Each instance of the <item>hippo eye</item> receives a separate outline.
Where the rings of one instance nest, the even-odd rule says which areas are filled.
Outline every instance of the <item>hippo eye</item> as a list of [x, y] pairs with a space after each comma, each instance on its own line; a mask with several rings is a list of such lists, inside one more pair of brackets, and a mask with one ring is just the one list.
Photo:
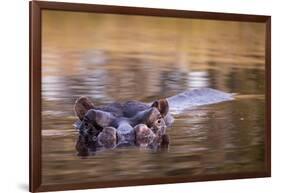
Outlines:
[[159, 120], [158, 118], [157, 123], [160, 124], [161, 122], [160, 118]]

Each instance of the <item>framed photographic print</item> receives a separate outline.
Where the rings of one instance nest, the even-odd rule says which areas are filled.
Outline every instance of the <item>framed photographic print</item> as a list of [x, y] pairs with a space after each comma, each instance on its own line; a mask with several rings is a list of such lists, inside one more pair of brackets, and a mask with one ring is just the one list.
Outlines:
[[271, 16], [204, 12], [85, 4], [31, 1], [30, 6], [30, 192], [49, 191], [185, 182], [247, 178], [269, 177], [271, 173]]

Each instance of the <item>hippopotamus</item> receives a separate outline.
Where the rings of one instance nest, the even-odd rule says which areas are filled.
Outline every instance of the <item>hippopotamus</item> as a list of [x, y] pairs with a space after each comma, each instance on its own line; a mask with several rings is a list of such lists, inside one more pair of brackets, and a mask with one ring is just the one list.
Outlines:
[[79, 120], [75, 123], [75, 127], [79, 130], [80, 135], [76, 147], [78, 151], [82, 149], [85, 150], [85, 146], [93, 146], [95, 150], [98, 147], [109, 148], [120, 147], [126, 145], [134, 145], [144, 147], [151, 147], [153, 148], [161, 146], [166, 147], [169, 143], [169, 138], [166, 131], [168, 127], [171, 127], [174, 120], [172, 114], [177, 114], [184, 110], [195, 106], [206, 105], [232, 100], [234, 99], [233, 94], [227, 93], [209, 88], [203, 88], [186, 91], [171, 97], [156, 100], [150, 103], [146, 103], [138, 101], [115, 102], [102, 106], [95, 106], [91, 99], [88, 97], [82, 96], [77, 99], [74, 106], [75, 113]]
[[137, 101], [129, 101], [122, 103], [113, 103], [103, 106], [94, 106], [93, 102], [87, 97], [84, 96], [77, 99], [74, 106], [75, 112], [80, 121], [77, 127], [82, 135], [92, 135], [96, 140], [100, 146], [113, 147], [118, 144], [135, 144], [143, 146], [150, 144], [153, 142], [157, 143], [162, 143], [164, 138], [166, 144], [168, 141], [168, 137], [166, 136], [166, 130], [167, 126], [171, 125], [173, 120], [169, 113], [169, 107], [167, 99], [162, 99], [154, 101], [152, 104], [148, 104]]

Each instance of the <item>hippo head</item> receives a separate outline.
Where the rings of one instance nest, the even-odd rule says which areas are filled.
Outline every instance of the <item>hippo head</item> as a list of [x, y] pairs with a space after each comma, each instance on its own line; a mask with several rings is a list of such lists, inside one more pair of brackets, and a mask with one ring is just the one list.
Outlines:
[[126, 117], [124, 113], [118, 116], [114, 112], [110, 112], [112, 108], [114, 110], [118, 107], [119, 112], [124, 112], [128, 106], [123, 105], [114, 106], [116, 103], [106, 106], [106, 108], [95, 108], [91, 100], [86, 97], [80, 97], [75, 104], [75, 110], [76, 114], [80, 120], [79, 126], [77, 127], [82, 135], [91, 135], [93, 140], [96, 140], [98, 145], [108, 148], [113, 148], [120, 142], [133, 140], [136, 145], [145, 146], [157, 140], [154, 138], [159, 138], [166, 133], [166, 124], [164, 118], [167, 114], [169, 110], [168, 102], [164, 99], [153, 102], [150, 106], [139, 102], [130, 102], [130, 117]]

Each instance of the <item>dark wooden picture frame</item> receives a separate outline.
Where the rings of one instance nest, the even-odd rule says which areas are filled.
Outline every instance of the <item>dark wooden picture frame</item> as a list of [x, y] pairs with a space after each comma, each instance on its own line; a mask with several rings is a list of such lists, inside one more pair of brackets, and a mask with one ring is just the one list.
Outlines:
[[[240, 14], [218, 13], [160, 9], [130, 7], [112, 6], [85, 4], [65, 3], [38, 1], [29, 1], [30, 17], [30, 90], [30, 167], [30, 192], [45, 191], [53, 191], [77, 189], [98, 188], [109, 187], [141, 185], [173, 183], [201, 181], [234, 179], [267, 177], [271, 177], [271, 17], [262, 15], [250, 15]], [[265, 110], [266, 120], [264, 133], [265, 135], [265, 164], [263, 172], [253, 173], [247, 173], [225, 174], [184, 177], [180, 177], [160, 179], [155, 178], [139, 180], [127, 180], [111, 181], [99, 183], [94, 182], [90, 183], [65, 184], [53, 185], [45, 185], [41, 183], [41, 161], [42, 157], [41, 146], [41, 56], [41, 28], [42, 24], [41, 15], [42, 10], [47, 10], [75, 11], [84, 12], [107, 13], [132, 15], [155, 16], [160, 16], [182, 18], [190, 18], [216, 20], [257, 22], [266, 24], [265, 51], [265, 81], [266, 92], [265, 96], [266, 104]]]

